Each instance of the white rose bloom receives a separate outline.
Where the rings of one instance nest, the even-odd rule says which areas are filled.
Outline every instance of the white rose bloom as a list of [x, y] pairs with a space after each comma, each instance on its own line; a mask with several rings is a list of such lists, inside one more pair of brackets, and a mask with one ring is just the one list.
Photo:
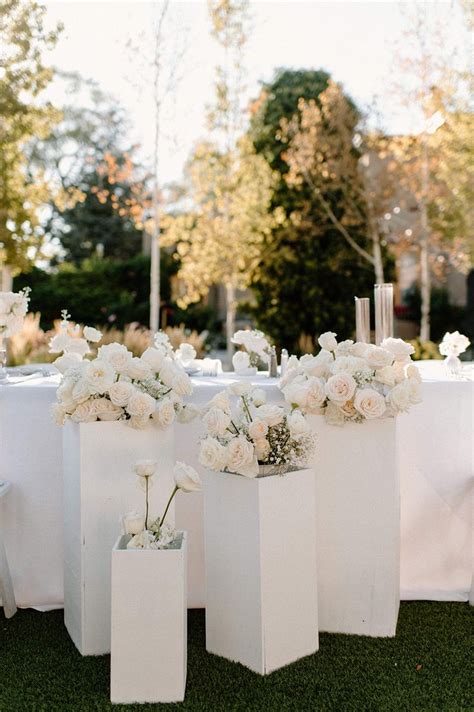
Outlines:
[[100, 358], [94, 360], [87, 363], [84, 376], [87, 384], [92, 394], [104, 394], [116, 380], [116, 373], [112, 366], [107, 361]]
[[270, 426], [274, 426], [278, 425], [283, 422], [284, 414], [284, 409], [275, 405], [267, 404], [263, 405], [256, 409], [256, 414], [258, 418], [262, 419]]
[[422, 382], [422, 380], [420, 372], [417, 366], [415, 365], [411, 364], [406, 367], [406, 377], [410, 379], [414, 380], [420, 383]]
[[102, 332], [94, 328], [89, 326], [85, 326], [83, 332], [84, 337], [88, 342], [96, 343], [100, 341], [102, 337]]
[[122, 530], [124, 534], [137, 535], [141, 533], [144, 529], [145, 523], [145, 519], [144, 515], [135, 511], [132, 511], [122, 516], [121, 520], [122, 526]]
[[410, 387], [407, 381], [403, 381], [394, 387], [387, 396], [387, 401], [395, 413], [403, 412], [407, 412], [411, 403], [410, 392]]
[[71, 419], [75, 422], [80, 423], [89, 422], [93, 422], [97, 420], [97, 414], [94, 408], [93, 403], [94, 403], [93, 398], [80, 404], [76, 407], [74, 411], [71, 415]]
[[143, 353], [141, 357], [141, 360], [148, 364], [155, 373], [160, 371], [161, 366], [162, 366], [166, 359], [166, 355], [163, 350], [152, 347], [148, 347]]
[[236, 382], [232, 384], [228, 387], [228, 391], [234, 395], [239, 396], [245, 396], [250, 394], [253, 390], [253, 386], [249, 383], [243, 381], [241, 382]]
[[175, 373], [171, 381], [171, 386], [176, 393], [181, 396], [191, 395], [193, 390], [191, 381], [188, 375], [183, 371], [179, 370], [175, 372]]
[[386, 405], [383, 396], [372, 388], [362, 388], [357, 390], [354, 399], [354, 406], [359, 413], [367, 419], [371, 419], [380, 418], [385, 413]]
[[123, 414], [123, 409], [113, 404], [111, 401], [104, 397], [104, 398], [95, 399], [92, 401], [93, 405], [93, 409], [96, 414], [97, 418], [102, 421], [115, 421], [120, 419]]
[[399, 361], [395, 361], [392, 367], [394, 371], [396, 383], [400, 383], [404, 381], [405, 379], [405, 374], [406, 364], [403, 362]]
[[177, 415], [177, 419], [180, 424], [187, 424], [193, 421], [197, 417], [201, 415], [201, 412], [199, 408], [193, 404], [187, 404], [179, 408]]
[[136, 391], [135, 387], [130, 383], [126, 381], [119, 381], [111, 385], [108, 391], [109, 396], [112, 403], [117, 406], [124, 407], [127, 405], [131, 397]]
[[61, 332], [52, 337], [49, 343], [49, 353], [61, 353], [65, 351], [70, 341], [72, 341], [71, 337], [67, 333]]
[[310, 430], [310, 427], [306, 419], [303, 414], [299, 411], [295, 411], [287, 416], [287, 422], [291, 437], [297, 439], [304, 436], [308, 434]]
[[325, 416], [328, 424], [336, 426], [341, 426], [344, 424], [345, 420], [344, 414], [340, 408], [333, 403], [328, 402], [327, 406], [325, 410]]
[[72, 379], [64, 378], [61, 383], [58, 387], [56, 394], [58, 402], [62, 402], [64, 404], [74, 402], [73, 391], [75, 383]]
[[88, 343], [85, 339], [79, 338], [71, 338], [68, 342], [64, 349], [65, 353], [73, 353], [78, 354], [82, 357], [91, 352]]
[[256, 456], [259, 461], [265, 461], [270, 453], [270, 445], [268, 441], [264, 438], [256, 440], [254, 443], [255, 447], [255, 452]]
[[348, 339], [341, 342], [337, 344], [335, 351], [336, 356], [351, 355], [351, 350], [354, 344], [353, 340]]
[[265, 438], [267, 434], [269, 425], [264, 421], [260, 419], [255, 419], [249, 424], [248, 431], [250, 436], [254, 442]]
[[177, 375], [177, 368], [175, 363], [167, 356], [162, 362], [159, 371], [159, 378], [164, 384], [170, 388], [174, 387], [173, 386], [173, 382]]
[[409, 393], [410, 401], [411, 404], [418, 404], [422, 402], [422, 390], [421, 382], [416, 379], [412, 378], [408, 378], [406, 382]]
[[206, 409], [213, 408], [217, 408], [226, 412], [230, 414], [231, 410], [231, 406], [228, 394], [224, 391], [221, 391], [214, 396], [208, 403], [206, 406]]
[[255, 477], [258, 473], [258, 463], [254, 445], [248, 441], [245, 436], [241, 435], [232, 439], [227, 446], [227, 467], [229, 471], [251, 478]]
[[286, 402], [293, 406], [305, 409], [307, 405], [308, 397], [308, 388], [307, 383], [293, 382], [283, 388], [283, 392]]
[[239, 373], [246, 370], [250, 367], [250, 358], [248, 353], [243, 351], [237, 351], [232, 358], [232, 362], [235, 372]]
[[127, 369], [124, 375], [126, 375], [133, 380], [137, 380], [139, 381], [148, 379], [152, 377], [152, 370], [149, 364], [145, 361], [137, 357], [133, 357], [130, 361]]
[[266, 395], [264, 390], [260, 388], [257, 388], [252, 391], [251, 396], [252, 401], [255, 406], [258, 407], [265, 404], [266, 402]]
[[209, 434], [214, 437], [223, 436], [230, 425], [231, 421], [230, 415], [226, 412], [218, 408], [214, 407], [207, 411], [207, 412], [203, 417], [203, 421]]
[[446, 332], [439, 347], [440, 354], [446, 356], [453, 355], [458, 356], [466, 351], [470, 344], [469, 339], [458, 331], [453, 332]]
[[127, 423], [131, 427], [135, 429], [141, 429], [141, 430], [145, 429], [149, 426], [150, 420], [149, 416], [144, 417], [136, 416], [131, 416]]
[[175, 408], [173, 402], [170, 398], [164, 398], [156, 405], [156, 409], [153, 413], [153, 418], [160, 426], [165, 428], [170, 426], [174, 422], [176, 415]]
[[115, 370], [118, 374], [126, 373], [133, 356], [131, 352], [122, 344], [112, 343], [100, 347], [98, 351], [98, 357], [108, 362]]
[[342, 404], [351, 399], [354, 394], [357, 385], [353, 377], [347, 373], [339, 373], [339, 374], [331, 376], [326, 383], [326, 394], [331, 401], [337, 404]]
[[165, 346], [169, 343], [169, 339], [168, 335], [164, 332], [160, 331], [154, 334], [154, 342], [155, 346], [161, 346], [165, 345]]
[[367, 352], [371, 345], [363, 342], [355, 342], [350, 348], [350, 354], [356, 357], [361, 358], [365, 358]]
[[389, 365], [375, 371], [375, 378], [378, 382], [391, 387], [395, 386], [396, 381], [397, 371], [391, 366]]
[[386, 366], [390, 366], [393, 362], [394, 358], [391, 352], [383, 348], [377, 346], [371, 345], [368, 349], [366, 353], [365, 358], [369, 367], [375, 370], [384, 368]]
[[200, 442], [199, 463], [203, 466], [211, 470], [220, 471], [224, 470], [227, 464], [227, 449], [219, 443], [215, 438], [209, 436]]
[[174, 468], [174, 478], [176, 486], [182, 491], [187, 493], [202, 490], [202, 483], [198, 473], [193, 467], [182, 462], [176, 461]]
[[332, 365], [331, 372], [335, 374], [344, 372], [352, 375], [354, 373], [358, 371], [368, 371], [370, 376], [370, 370], [368, 369], [366, 361], [364, 359], [348, 355], [350, 356], [338, 356]]
[[298, 369], [299, 365], [299, 361], [296, 355], [291, 355], [288, 360], [287, 366], [287, 370]]
[[182, 343], [177, 350], [176, 353], [177, 358], [184, 364], [188, 364], [193, 361], [196, 357], [197, 353], [195, 348], [191, 344], [187, 343]]
[[406, 363], [410, 361], [410, 356], [414, 353], [415, 349], [411, 344], [407, 343], [401, 339], [389, 337], [381, 342], [381, 347], [391, 353], [395, 361]]
[[324, 403], [326, 399], [325, 384], [320, 378], [314, 377], [308, 378], [307, 385], [306, 410], [311, 413], [317, 413]]
[[51, 407], [51, 412], [53, 421], [56, 425], [60, 426], [64, 425], [68, 412], [68, 408], [62, 403], [53, 403]]
[[133, 467], [135, 474], [140, 477], [151, 477], [155, 474], [157, 467], [157, 462], [153, 460], [149, 459], [139, 459]]
[[337, 334], [333, 332], [325, 332], [318, 337], [318, 342], [322, 349], [329, 351], [334, 351], [337, 346], [337, 342], [336, 338]]
[[72, 391], [72, 396], [76, 402], [82, 402], [88, 399], [92, 394], [87, 381], [82, 374], [78, 380], [74, 383]]
[[67, 353], [57, 358], [52, 364], [64, 375], [69, 369], [74, 367], [78, 365], [82, 360], [80, 355], [75, 353]]
[[127, 414], [140, 418], [150, 417], [154, 413], [156, 406], [156, 402], [153, 397], [146, 393], [136, 391], [130, 398], [126, 408]]

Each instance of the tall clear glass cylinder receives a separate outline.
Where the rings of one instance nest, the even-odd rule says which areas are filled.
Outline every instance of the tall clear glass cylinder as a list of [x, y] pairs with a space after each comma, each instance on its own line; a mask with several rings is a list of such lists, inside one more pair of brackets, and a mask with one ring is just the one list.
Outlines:
[[370, 343], [370, 298], [361, 298], [355, 297], [355, 309], [356, 331], [356, 342]]
[[393, 285], [390, 283], [375, 284], [374, 288], [375, 308], [375, 337], [376, 345], [380, 345], [383, 340], [394, 336], [394, 312]]

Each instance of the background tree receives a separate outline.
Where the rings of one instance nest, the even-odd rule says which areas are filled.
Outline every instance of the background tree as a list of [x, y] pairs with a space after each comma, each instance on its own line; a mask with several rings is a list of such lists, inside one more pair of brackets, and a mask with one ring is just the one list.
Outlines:
[[28, 170], [25, 148], [34, 135], [45, 139], [61, 115], [48, 103], [40, 103], [41, 95], [52, 79], [52, 71], [44, 63], [44, 54], [55, 45], [60, 27], [49, 33], [44, 28], [44, 7], [30, 0], [5, 0], [0, 7], [0, 123], [0, 246], [0, 263], [2, 267], [2, 289], [10, 289], [11, 272], [27, 268], [33, 258], [38, 255], [43, 236], [40, 224], [39, 209], [49, 196], [49, 185], [40, 171], [32, 177]]

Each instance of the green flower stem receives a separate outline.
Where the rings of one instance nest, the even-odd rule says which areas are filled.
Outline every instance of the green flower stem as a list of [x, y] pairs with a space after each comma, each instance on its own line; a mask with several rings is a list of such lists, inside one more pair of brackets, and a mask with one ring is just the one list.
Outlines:
[[159, 524], [160, 530], [163, 525], [166, 516], [169, 508], [173, 499], [179, 488], [180, 487], [176, 486], [175, 487], [169, 499], [164, 512], [163, 516], [160, 520], [160, 526]]
[[244, 396], [242, 396], [242, 399], [247, 416], [249, 422], [252, 422], [252, 418], [249, 410], [248, 405]]

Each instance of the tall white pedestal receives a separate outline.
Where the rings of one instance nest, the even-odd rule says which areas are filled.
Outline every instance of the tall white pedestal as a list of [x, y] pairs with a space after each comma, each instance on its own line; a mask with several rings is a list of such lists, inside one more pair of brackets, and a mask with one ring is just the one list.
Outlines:
[[129, 550], [125, 548], [129, 537], [120, 537], [112, 552], [111, 702], [124, 704], [137, 703], [162, 703], [183, 701], [185, 693], [187, 665], [187, 607], [186, 562], [187, 544], [186, 533], [180, 532], [181, 538], [180, 548], [159, 550]]
[[396, 420], [387, 418], [358, 424], [347, 424], [342, 427], [328, 425], [323, 416], [314, 416], [311, 421], [317, 436], [316, 477], [319, 625], [321, 631], [376, 636], [395, 636], [400, 596], [400, 490], [396, 438]]
[[[158, 462], [157, 472], [154, 477], [149, 496], [151, 517], [161, 515], [173, 485], [173, 453], [174, 429], [159, 430], [152, 424], [144, 430], [136, 430], [122, 422], [99, 422], [79, 424], [67, 422], [63, 430], [64, 510], [64, 614], [66, 627], [81, 655], [98, 655], [110, 652], [110, 553], [120, 531], [120, 516], [134, 509], [144, 512], [145, 494], [137, 485], [138, 479], [132, 469], [138, 459], [152, 459]], [[168, 514], [170, 523], [174, 523], [174, 509]]]
[[318, 633], [316, 553], [315, 480], [312, 470], [300, 470], [286, 475], [252, 479], [226, 473], [207, 472], [204, 477], [204, 511], [206, 575], [206, 648], [210, 652], [241, 663], [257, 673], [266, 674], [318, 650]]

